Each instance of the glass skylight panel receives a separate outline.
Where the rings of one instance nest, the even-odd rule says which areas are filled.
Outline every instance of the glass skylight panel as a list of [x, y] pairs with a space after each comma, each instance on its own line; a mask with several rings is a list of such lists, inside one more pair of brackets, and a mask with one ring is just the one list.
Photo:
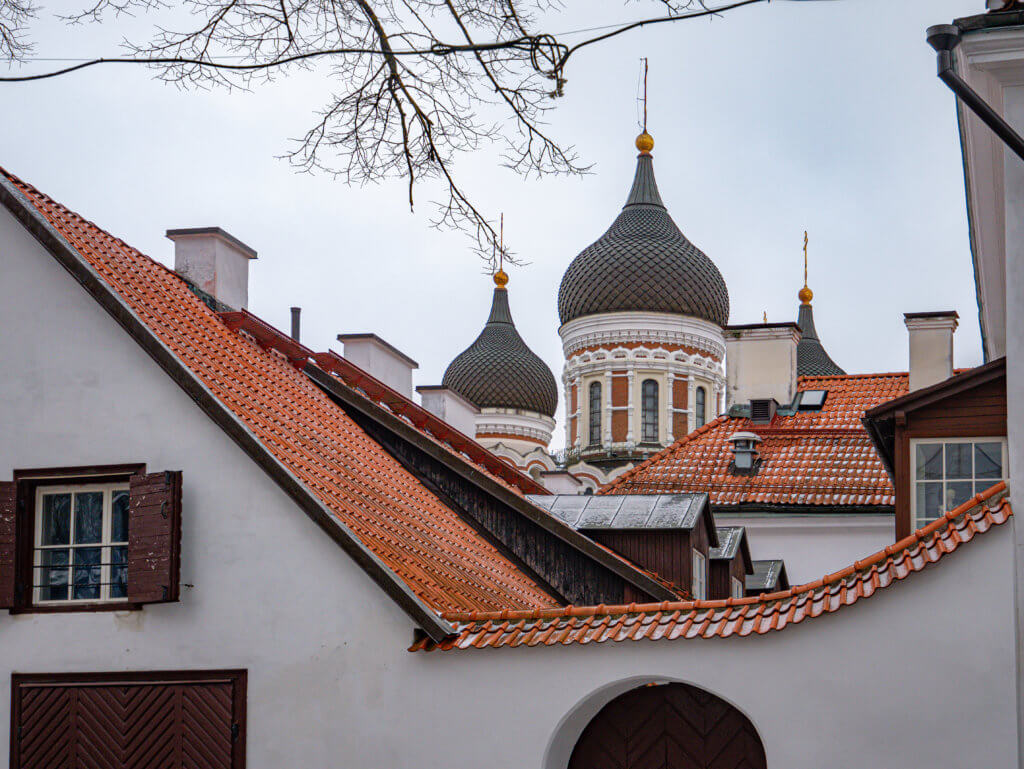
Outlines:
[[799, 410], [820, 410], [823, 406], [828, 392], [824, 390], [808, 390], [800, 393]]

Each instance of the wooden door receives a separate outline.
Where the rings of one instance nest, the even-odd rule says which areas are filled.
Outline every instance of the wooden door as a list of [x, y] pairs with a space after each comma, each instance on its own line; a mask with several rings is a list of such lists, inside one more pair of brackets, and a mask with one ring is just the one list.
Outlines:
[[13, 684], [12, 765], [13, 769], [219, 769], [239, 769], [244, 766], [245, 673], [240, 670], [209, 673], [162, 673], [74, 676], [15, 676]]
[[627, 692], [606, 705], [584, 730], [569, 761], [569, 769], [766, 769], [766, 761], [763, 746], [751, 722], [740, 712], [720, 698], [693, 686], [673, 683], [646, 686]]

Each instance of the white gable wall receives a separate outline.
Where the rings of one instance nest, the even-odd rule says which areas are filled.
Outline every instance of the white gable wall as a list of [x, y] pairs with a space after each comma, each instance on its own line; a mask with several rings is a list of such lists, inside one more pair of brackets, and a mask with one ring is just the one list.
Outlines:
[[[412, 641], [413, 624], [368, 576], [194, 403], [48, 253], [0, 207], [0, 337], [0, 480], [10, 480], [13, 469], [145, 462], [149, 471], [183, 470], [183, 529], [180, 603], [147, 606], [140, 612], [0, 615], [0, 687], [11, 672], [53, 672], [249, 668], [249, 767], [332, 766], [342, 747], [403, 729], [405, 717], [392, 706], [404, 681], [382, 674]], [[337, 722], [337, 709], [322, 704], [359, 701], [367, 718], [355, 729]], [[0, 724], [9, 723], [9, 695], [0, 688]], [[0, 727], [0, 755], [6, 754], [9, 731]], [[307, 736], [298, 752], [291, 740]]]
[[[307, 767], [560, 769], [588, 717], [616, 692], [643, 681], [672, 679], [695, 683], [738, 705], [761, 731], [771, 768], [818, 769], [823, 766], [977, 766], [1005, 766], [1015, 759], [1011, 553], [1010, 531], [993, 531], [939, 565], [857, 606], [766, 637], [414, 654], [404, 651], [412, 639], [412, 624], [390, 599], [257, 468], [4, 210], [0, 212], [0, 361], [0, 479], [10, 479], [11, 469], [145, 461], [150, 470], [182, 469], [184, 477], [182, 600], [137, 612], [0, 616], [0, 686], [12, 672], [247, 668], [249, 768]], [[0, 755], [6, 750], [9, 695], [0, 693]]]

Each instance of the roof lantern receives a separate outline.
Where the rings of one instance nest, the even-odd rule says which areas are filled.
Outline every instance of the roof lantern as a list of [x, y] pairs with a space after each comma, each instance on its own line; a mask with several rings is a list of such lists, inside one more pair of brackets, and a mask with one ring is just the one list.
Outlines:
[[525, 410], [553, 417], [558, 403], [557, 385], [550, 369], [526, 344], [517, 332], [510, 311], [507, 287], [508, 275], [500, 268], [492, 277], [495, 284], [490, 314], [482, 331], [475, 341], [452, 361], [443, 377], [442, 384], [480, 408], [504, 408]]
[[670, 216], [660, 196], [653, 170], [653, 137], [645, 130], [635, 140], [639, 152], [633, 183], [622, 211], [605, 233], [576, 257], [563, 275], [558, 298], [559, 315], [562, 325], [579, 317], [615, 312], [636, 311], [660, 312], [701, 318], [722, 327], [728, 322], [729, 298], [724, 279], [715, 264], [683, 235]]
[[807, 265], [808, 233], [804, 231], [804, 286], [797, 292], [800, 304], [797, 323], [803, 333], [797, 347], [797, 376], [822, 376], [845, 375], [845, 371], [834, 362], [822, 345], [815, 328], [812, 305], [813, 291], [809, 288], [807, 278], [808, 269]]

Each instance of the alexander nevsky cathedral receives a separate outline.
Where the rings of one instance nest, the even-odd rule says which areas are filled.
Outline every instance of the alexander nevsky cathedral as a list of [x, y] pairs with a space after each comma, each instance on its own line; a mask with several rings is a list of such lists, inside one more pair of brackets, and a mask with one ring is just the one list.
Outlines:
[[[726, 339], [749, 327], [729, 327], [729, 291], [715, 262], [687, 239], [672, 219], [659, 192], [653, 168], [653, 138], [645, 131], [635, 141], [639, 152], [634, 178], [622, 211], [607, 230], [573, 259], [562, 278], [557, 301], [564, 358], [562, 380], [565, 403], [565, 451], [553, 456], [550, 450], [559, 395], [554, 374], [517, 333], [510, 307], [507, 274], [497, 271], [491, 312], [478, 338], [447, 367], [441, 387], [424, 388], [424, 405], [472, 435], [494, 453], [527, 472], [555, 493], [589, 493], [724, 412], [731, 402], [727, 394]], [[802, 332], [794, 363], [799, 375], [843, 374], [818, 341], [813, 322], [810, 288], [801, 288], [798, 324]]]

